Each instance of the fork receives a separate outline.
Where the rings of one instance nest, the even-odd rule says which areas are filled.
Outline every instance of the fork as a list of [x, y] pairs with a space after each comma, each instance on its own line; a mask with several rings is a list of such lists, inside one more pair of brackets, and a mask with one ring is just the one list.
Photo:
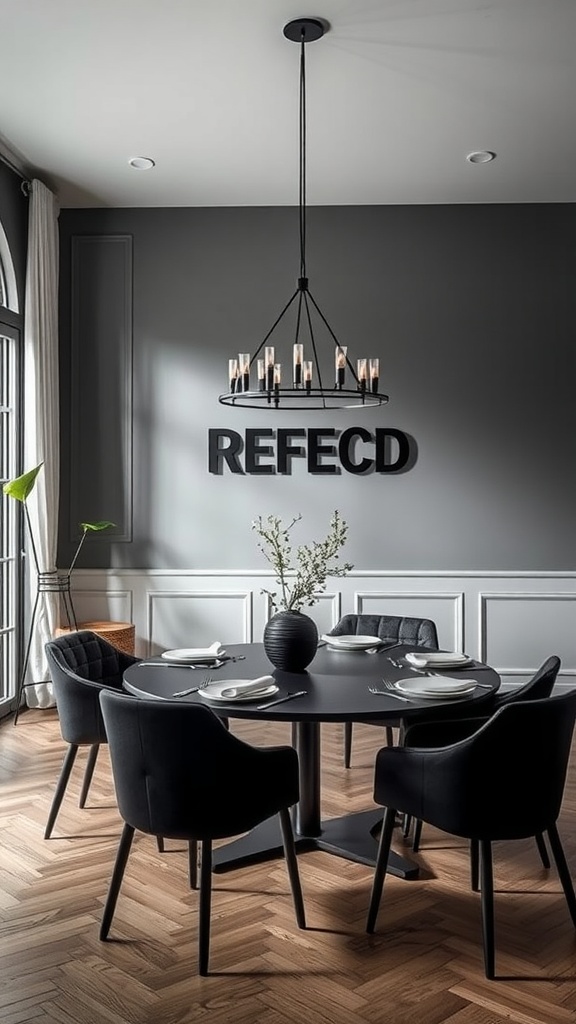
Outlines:
[[405, 667], [398, 659], [395, 659], [389, 656], [388, 656], [386, 660], [395, 668], [401, 669]]
[[175, 692], [170, 696], [175, 697], [182, 697], [199, 691], [205, 689], [212, 681], [212, 676], [206, 676], [199, 685], [180, 691]]
[[384, 690], [373, 687], [368, 687], [370, 693], [377, 695], [381, 695], [390, 696], [402, 701], [403, 702], [410, 702], [409, 698], [402, 696], [394, 691], [393, 685], [385, 680], [383, 680]]

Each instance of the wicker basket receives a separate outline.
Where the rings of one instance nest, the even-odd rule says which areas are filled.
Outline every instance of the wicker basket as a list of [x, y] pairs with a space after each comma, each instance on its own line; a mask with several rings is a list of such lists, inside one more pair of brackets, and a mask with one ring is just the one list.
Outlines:
[[[78, 630], [89, 630], [97, 634], [121, 651], [128, 654], [133, 655], [135, 647], [135, 627], [132, 623], [105, 621], [91, 621], [78, 624]], [[58, 627], [55, 632], [59, 636], [70, 632], [70, 628]]]

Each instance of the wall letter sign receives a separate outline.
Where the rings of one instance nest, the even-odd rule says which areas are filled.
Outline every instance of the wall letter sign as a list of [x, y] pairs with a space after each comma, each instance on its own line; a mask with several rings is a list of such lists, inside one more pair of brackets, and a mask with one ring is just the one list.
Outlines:
[[209, 472], [221, 476], [225, 467], [233, 474], [262, 475], [291, 475], [294, 460], [306, 460], [307, 472], [316, 475], [337, 475], [344, 471], [355, 475], [397, 473], [406, 468], [413, 453], [409, 436], [402, 431], [392, 428], [375, 428], [374, 432], [363, 427], [353, 427], [342, 431], [332, 428], [297, 428], [293, 429], [247, 428], [243, 436], [235, 430], [215, 428], [208, 430]]

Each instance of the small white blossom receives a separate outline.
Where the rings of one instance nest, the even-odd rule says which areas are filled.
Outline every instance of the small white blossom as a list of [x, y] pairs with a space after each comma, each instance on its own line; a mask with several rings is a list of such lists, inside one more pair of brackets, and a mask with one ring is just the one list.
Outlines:
[[297, 547], [293, 561], [290, 534], [295, 525], [303, 518], [301, 514], [294, 517], [288, 526], [284, 526], [280, 518], [270, 514], [264, 521], [261, 516], [252, 522], [252, 528], [261, 539], [258, 546], [276, 573], [276, 582], [281, 592], [262, 589], [262, 593], [268, 594], [273, 610], [299, 611], [303, 606], [310, 606], [316, 603], [325, 589], [328, 577], [345, 576], [354, 566], [348, 563], [337, 564], [339, 551], [346, 542], [348, 527], [336, 509], [330, 520], [330, 531], [324, 540]]

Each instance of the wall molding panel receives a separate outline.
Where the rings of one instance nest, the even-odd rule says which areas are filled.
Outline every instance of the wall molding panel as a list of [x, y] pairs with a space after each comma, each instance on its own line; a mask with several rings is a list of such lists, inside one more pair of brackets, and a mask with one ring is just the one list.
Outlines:
[[79, 589], [73, 588], [73, 595], [74, 607], [78, 622], [106, 620], [129, 622], [134, 621], [133, 606], [133, 597], [134, 593], [132, 589], [120, 589], [114, 588], [97, 590], [93, 589]]
[[[451, 637], [449, 646], [455, 650], [464, 650], [464, 594], [447, 592], [386, 590], [387, 591], [359, 592], [355, 593], [355, 610], [359, 613], [402, 615], [431, 619], [436, 623], [443, 646], [448, 646], [448, 637]], [[420, 606], [426, 609], [421, 611]]]
[[[133, 482], [133, 336], [132, 321], [133, 299], [133, 240], [131, 235], [103, 234], [99, 235], [74, 235], [71, 240], [71, 296], [70, 477], [67, 539], [71, 544], [78, 540], [78, 522], [110, 519], [116, 524], [114, 543], [132, 541]], [[90, 543], [110, 543], [107, 534], [95, 534]], [[105, 471], [99, 452], [107, 453]]]
[[[144, 637], [146, 645], [146, 656], [156, 655], [163, 650], [180, 647], [205, 646], [217, 640], [230, 643], [247, 643], [253, 641], [253, 596], [251, 592], [226, 590], [210, 591], [172, 590], [168, 591], [148, 590], [147, 597], [146, 631]], [[225, 635], [222, 631], [225, 623]]]
[[[529, 678], [549, 654], [557, 654], [562, 660], [561, 684], [576, 686], [576, 573], [534, 573], [382, 572], [354, 570], [348, 577], [331, 580], [331, 587], [310, 610], [320, 634], [330, 629], [345, 612], [414, 615], [436, 621], [442, 648], [462, 650], [490, 664], [501, 674], [504, 684], [518, 685]], [[218, 639], [223, 643], [259, 641], [272, 610], [270, 600], [261, 588], [275, 590], [273, 574], [261, 571], [185, 570], [77, 570], [74, 574], [74, 601], [79, 620], [108, 619], [135, 622], [138, 654], [146, 657], [169, 647], [200, 646]]]
[[[525, 662], [533, 660], [534, 652], [541, 649], [542, 633], [550, 644], [549, 654], [558, 654], [562, 662], [560, 675], [576, 678], [576, 644], [574, 634], [574, 624], [576, 620], [576, 592], [568, 593], [556, 591], [534, 591], [526, 589], [526, 591], [492, 592], [478, 592], [479, 658], [490, 663], [495, 660], [500, 664], [502, 672], [509, 676], [526, 676], [531, 673]], [[518, 646], [514, 638], [519, 634], [525, 638], [521, 649], [523, 662], [519, 665], [517, 659]]]

